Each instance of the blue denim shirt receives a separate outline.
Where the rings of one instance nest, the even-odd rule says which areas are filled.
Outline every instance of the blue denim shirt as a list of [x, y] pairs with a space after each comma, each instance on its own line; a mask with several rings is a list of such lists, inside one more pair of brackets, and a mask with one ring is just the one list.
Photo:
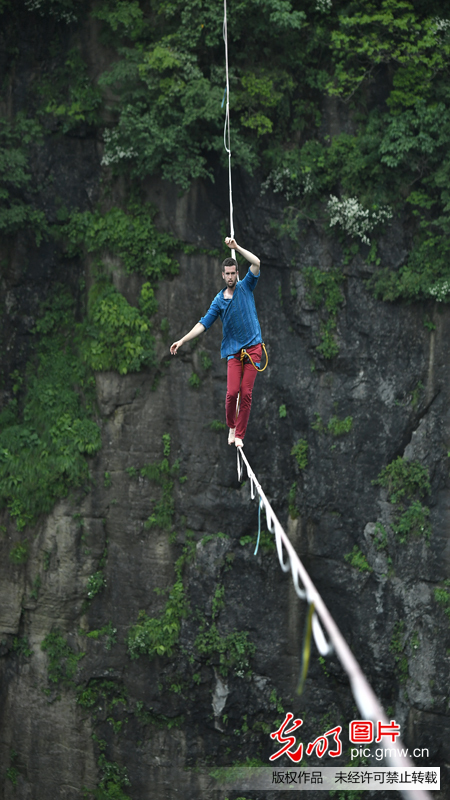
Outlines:
[[255, 277], [250, 268], [243, 280], [237, 283], [231, 299], [224, 299], [224, 289], [219, 292], [213, 300], [207, 313], [198, 321], [208, 330], [219, 315], [221, 317], [223, 329], [223, 337], [221, 347], [221, 358], [228, 358], [242, 349], [262, 342], [262, 336], [255, 305], [253, 293], [259, 278], [260, 272]]

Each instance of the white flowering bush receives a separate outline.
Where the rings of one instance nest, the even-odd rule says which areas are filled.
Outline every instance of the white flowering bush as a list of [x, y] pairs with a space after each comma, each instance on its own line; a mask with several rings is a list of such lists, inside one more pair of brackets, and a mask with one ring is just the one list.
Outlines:
[[433, 32], [436, 33], [441, 32], [445, 32], [449, 27], [450, 29], [450, 20], [444, 19], [437, 17], [433, 19]]
[[332, 0], [316, 0], [315, 9], [316, 10], [322, 13], [326, 13], [331, 10], [332, 6]]
[[118, 130], [109, 130], [105, 129], [103, 136], [105, 145], [105, 148], [101, 163], [102, 166], [108, 166], [111, 164], [115, 164], [125, 159], [131, 159], [137, 155], [136, 151], [132, 148], [125, 148], [120, 145]]
[[450, 302], [450, 279], [443, 278], [435, 283], [435, 284], [428, 289], [428, 294], [433, 297], [439, 302]]
[[48, 14], [68, 24], [77, 20], [77, 16], [73, 8], [73, 4], [72, 0], [25, 0], [25, 6], [30, 11], [36, 11], [42, 16]]
[[364, 207], [356, 197], [339, 199], [331, 194], [327, 206], [330, 217], [329, 223], [331, 227], [338, 225], [345, 233], [354, 238], [358, 238], [364, 243], [370, 245], [370, 240], [368, 235], [377, 225], [391, 218], [393, 214], [392, 209], [388, 206], [371, 209]]
[[286, 167], [273, 170], [262, 184], [261, 189], [261, 195], [270, 189], [275, 193], [280, 193], [284, 194], [288, 202], [309, 194], [313, 191], [314, 183], [311, 174], [308, 172], [298, 173]]

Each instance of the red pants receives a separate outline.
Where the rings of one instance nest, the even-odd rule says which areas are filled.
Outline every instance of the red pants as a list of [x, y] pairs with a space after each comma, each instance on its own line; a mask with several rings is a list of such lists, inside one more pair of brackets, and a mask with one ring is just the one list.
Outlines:
[[[257, 373], [251, 362], [245, 363], [243, 371], [239, 353], [227, 361], [227, 390], [225, 407], [226, 411], [226, 423], [229, 428], [236, 428], [236, 438], [244, 439], [251, 409], [252, 397], [252, 392]], [[260, 363], [262, 358], [262, 345], [260, 344], [246, 348], [255, 363]], [[236, 420], [236, 406], [239, 390], [241, 390], [241, 394], [239, 412]]]

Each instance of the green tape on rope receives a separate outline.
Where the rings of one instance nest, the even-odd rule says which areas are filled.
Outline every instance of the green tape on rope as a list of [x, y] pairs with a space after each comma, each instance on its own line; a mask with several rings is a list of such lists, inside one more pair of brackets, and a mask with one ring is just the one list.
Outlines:
[[310, 658], [311, 650], [312, 626], [312, 620], [314, 612], [314, 603], [310, 603], [306, 620], [302, 657], [302, 664], [299, 682], [297, 689], [297, 694], [301, 694], [303, 690], [308, 670]]

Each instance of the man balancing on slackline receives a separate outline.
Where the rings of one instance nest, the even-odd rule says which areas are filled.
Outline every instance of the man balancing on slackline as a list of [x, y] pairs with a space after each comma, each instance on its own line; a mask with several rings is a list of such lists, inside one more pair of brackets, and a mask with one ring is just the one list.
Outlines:
[[[260, 269], [260, 262], [257, 257], [237, 244], [234, 238], [226, 238], [225, 242], [231, 250], [236, 250], [252, 264], [244, 279], [239, 282], [237, 262], [232, 258], [226, 258], [222, 264], [222, 276], [227, 286], [215, 296], [206, 315], [182, 338], [171, 345], [170, 350], [172, 356], [176, 354], [180, 346], [198, 336], [212, 325], [219, 315], [222, 318], [223, 336], [221, 347], [221, 358], [227, 358], [226, 422], [229, 429], [228, 444], [242, 447], [250, 413], [253, 387], [257, 372], [256, 365], [259, 369], [262, 355], [262, 336], [254, 301], [253, 292], [259, 279]], [[240, 405], [237, 417], [236, 405], [239, 391], [241, 391]], [[241, 352], [244, 348], [245, 352], [242, 367]]]

